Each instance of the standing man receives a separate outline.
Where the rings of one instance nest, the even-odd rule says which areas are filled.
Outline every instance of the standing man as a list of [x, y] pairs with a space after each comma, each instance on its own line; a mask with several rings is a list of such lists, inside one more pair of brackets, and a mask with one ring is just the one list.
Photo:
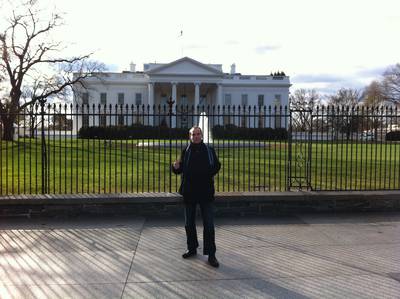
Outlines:
[[203, 254], [208, 256], [208, 261], [211, 266], [216, 267], [220, 267], [215, 255], [216, 251], [214, 221], [214, 177], [220, 169], [221, 165], [215, 153], [214, 149], [203, 143], [203, 134], [200, 127], [194, 126], [189, 131], [190, 144], [187, 148], [183, 150], [180, 159], [173, 163], [172, 169], [175, 174], [181, 174], [181, 184], [178, 192], [183, 195], [185, 208], [185, 227], [187, 239], [187, 246], [188, 250], [181, 256], [186, 259], [195, 256], [197, 253], [198, 242], [195, 219], [196, 217], [196, 205], [200, 206], [203, 223], [203, 235], [204, 243]]

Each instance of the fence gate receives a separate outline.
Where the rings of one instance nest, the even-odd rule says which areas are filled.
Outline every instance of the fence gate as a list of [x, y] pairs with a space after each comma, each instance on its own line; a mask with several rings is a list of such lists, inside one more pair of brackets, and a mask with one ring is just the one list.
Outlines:
[[290, 118], [288, 140], [289, 149], [288, 160], [287, 190], [296, 189], [300, 190], [304, 189], [308, 190], [312, 189], [311, 184], [311, 162], [312, 130], [312, 110], [307, 110], [304, 109], [300, 110], [290, 110]]

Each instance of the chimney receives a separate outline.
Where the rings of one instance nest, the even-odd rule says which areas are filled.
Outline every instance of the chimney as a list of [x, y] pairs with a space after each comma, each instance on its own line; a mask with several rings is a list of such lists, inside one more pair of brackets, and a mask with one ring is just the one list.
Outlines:
[[135, 72], [135, 68], [136, 66], [132, 61], [130, 64], [130, 72]]
[[236, 64], [233, 63], [231, 66], [231, 75], [236, 74]]
[[236, 66], [234, 62], [231, 66], [231, 69], [230, 74], [235, 74], [236, 72]]

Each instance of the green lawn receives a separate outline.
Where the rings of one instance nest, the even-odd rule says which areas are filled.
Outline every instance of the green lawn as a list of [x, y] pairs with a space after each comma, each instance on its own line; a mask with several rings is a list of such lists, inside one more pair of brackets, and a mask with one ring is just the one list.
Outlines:
[[[1, 141], [0, 160], [1, 194], [18, 194], [41, 193], [43, 184], [48, 193], [99, 193], [122, 192], [153, 192], [176, 191], [180, 178], [170, 173], [170, 163], [180, 155], [180, 148], [185, 147], [187, 140], [172, 141], [171, 146], [150, 148], [138, 147], [136, 143], [148, 140], [119, 140], [108, 142], [102, 140], [62, 139], [47, 139], [47, 170], [41, 154], [42, 145], [40, 139], [22, 139], [12, 142]], [[238, 141], [227, 141], [217, 140], [215, 146], [223, 167], [215, 180], [218, 191], [287, 191], [288, 174], [291, 173], [291, 184], [295, 190], [297, 185], [306, 186], [306, 177], [310, 178], [311, 187], [316, 190], [355, 190], [400, 189], [400, 144], [362, 143], [313, 143], [310, 150], [306, 143], [297, 143], [292, 145], [292, 162], [289, 168], [289, 147], [287, 142], [275, 141], [267, 141], [257, 145], [257, 141], [242, 141], [242, 146], [238, 147]], [[170, 143], [162, 140], [149, 140], [157, 144]], [[308, 152], [311, 152], [311, 163], [306, 163]], [[42, 183], [42, 177], [48, 178]], [[249, 147], [255, 143], [256, 147]]]

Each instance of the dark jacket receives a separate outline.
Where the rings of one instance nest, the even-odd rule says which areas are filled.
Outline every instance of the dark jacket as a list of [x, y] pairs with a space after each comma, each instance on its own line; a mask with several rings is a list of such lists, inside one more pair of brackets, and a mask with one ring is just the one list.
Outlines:
[[178, 192], [183, 195], [185, 202], [202, 201], [213, 201], [215, 192], [214, 185], [214, 181], [213, 177], [217, 174], [220, 169], [221, 165], [213, 148], [202, 142], [198, 144], [189, 143], [191, 144], [181, 152], [180, 166], [177, 170], [172, 167], [172, 171], [176, 174], [181, 174], [181, 184]]

